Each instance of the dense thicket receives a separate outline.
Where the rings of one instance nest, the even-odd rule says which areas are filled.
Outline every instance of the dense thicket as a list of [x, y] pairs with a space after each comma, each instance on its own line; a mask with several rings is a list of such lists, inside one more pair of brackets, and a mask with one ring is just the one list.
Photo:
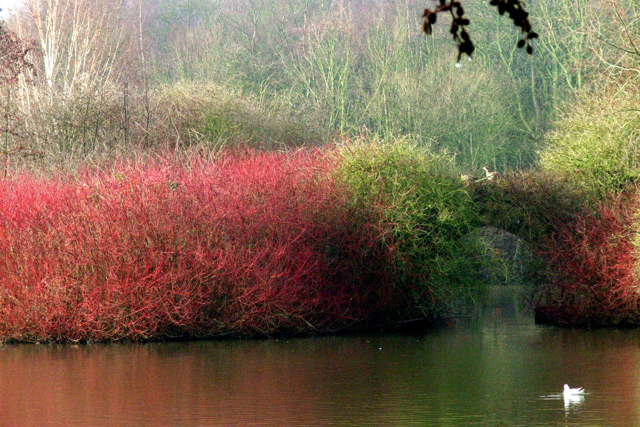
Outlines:
[[431, 319], [479, 295], [468, 246], [456, 243], [478, 219], [469, 194], [458, 177], [445, 167], [448, 160], [412, 149], [410, 145], [334, 150], [301, 150], [291, 154], [265, 151], [223, 152], [209, 159], [201, 154], [164, 157], [135, 162], [118, 162], [105, 171], [89, 168], [72, 175], [41, 179], [25, 174], [0, 182], [0, 341], [102, 341], [234, 336], [271, 336], [281, 334], [314, 334], [393, 325], [416, 319]]
[[[564, 324], [636, 324], [640, 318], [637, 300], [637, 182], [639, 177], [640, 11], [637, 1], [541, 0], [526, 8], [539, 35], [534, 56], [521, 53], [511, 21], [478, 2], [468, 3], [475, 48], [473, 60], [457, 67], [446, 25], [435, 26], [430, 36], [420, 33], [423, 2], [370, 0], [148, 0], [105, 2], [89, 0], [31, 0], [7, 25], [5, 44], [19, 47], [22, 67], [1, 85], [3, 173], [2, 269], [3, 336], [29, 340], [99, 339], [321, 332], [417, 317], [430, 317], [477, 294], [476, 265], [487, 261], [470, 252], [468, 232], [479, 225], [508, 230], [533, 243], [535, 252], [546, 261], [537, 301], [541, 318]], [[169, 164], [148, 160], [160, 151], [178, 156]], [[189, 158], [225, 176], [212, 176], [189, 165]], [[484, 165], [505, 174], [491, 181], [480, 171]], [[206, 159], [222, 150], [227, 154], [221, 165]], [[327, 145], [320, 151], [296, 151], [291, 148]], [[134, 168], [122, 167], [123, 157], [141, 162]], [[328, 148], [338, 139], [346, 142], [338, 151]], [[44, 169], [54, 172], [39, 180], [33, 176]]]

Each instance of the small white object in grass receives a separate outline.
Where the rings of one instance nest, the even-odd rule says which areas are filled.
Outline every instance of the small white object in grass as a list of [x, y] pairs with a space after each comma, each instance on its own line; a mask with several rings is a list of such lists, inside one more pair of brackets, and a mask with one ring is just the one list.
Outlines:
[[462, 65], [458, 62], [456, 62], [455, 66], [456, 68], [460, 68], [461, 66]]
[[565, 396], [569, 396], [584, 395], [584, 390], [582, 387], [576, 388], [571, 388], [566, 384], [565, 383], [563, 393]]
[[496, 176], [496, 172], [490, 171], [488, 170], [486, 166], [485, 166], [482, 168], [485, 172], [486, 178], [487, 180], [491, 180]]

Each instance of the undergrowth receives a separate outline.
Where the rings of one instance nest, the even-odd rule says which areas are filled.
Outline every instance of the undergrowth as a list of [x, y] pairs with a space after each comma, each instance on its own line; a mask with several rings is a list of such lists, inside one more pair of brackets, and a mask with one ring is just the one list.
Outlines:
[[613, 195], [605, 202], [590, 204], [583, 188], [551, 173], [508, 174], [490, 181], [464, 182], [448, 158], [403, 139], [392, 143], [349, 142], [335, 148], [309, 149], [282, 152], [249, 150], [184, 151], [180, 154], [153, 155], [76, 169], [73, 174], [15, 175], [0, 181], [0, 341], [68, 342], [320, 334], [392, 324], [414, 319], [430, 319], [473, 302], [483, 289], [481, 273], [491, 267], [471, 232], [484, 225], [512, 232], [532, 244], [536, 253], [548, 263], [548, 269], [539, 269], [546, 285], [536, 294], [538, 320], [570, 325], [637, 325], [640, 321], [637, 284], [638, 201], [632, 193]]
[[0, 181], [0, 302], [0, 339], [4, 341], [101, 341], [318, 334], [392, 324], [417, 318], [431, 318], [475, 296], [479, 286], [470, 271], [469, 245], [459, 241], [479, 219], [466, 188], [444, 158], [400, 141], [394, 145], [389, 144], [281, 152], [246, 150], [222, 150], [208, 157], [196, 153], [121, 160], [108, 166], [79, 168], [73, 175], [19, 175]]
[[78, 90], [70, 100], [54, 102], [45, 99], [39, 100], [29, 110], [29, 118], [16, 123], [15, 136], [9, 139], [8, 171], [71, 170], [88, 163], [102, 163], [133, 154], [152, 153], [164, 150], [187, 151], [191, 149], [246, 148], [279, 149], [322, 145], [327, 137], [309, 115], [303, 117], [289, 106], [258, 100], [250, 96], [244, 96], [232, 88], [208, 83], [204, 84], [175, 84], [171, 86], [158, 86], [149, 91], [146, 98], [132, 89], [106, 86], [98, 90], [91, 85]]

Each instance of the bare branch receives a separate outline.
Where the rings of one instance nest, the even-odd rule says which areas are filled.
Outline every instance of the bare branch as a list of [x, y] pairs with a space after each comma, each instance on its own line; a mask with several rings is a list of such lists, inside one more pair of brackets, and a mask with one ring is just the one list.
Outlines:
[[[457, 61], [459, 62], [462, 55], [466, 55], [471, 58], [475, 47], [467, 30], [470, 20], [466, 18], [464, 9], [462, 5], [462, 1], [454, 0], [437, 0], [439, 4], [434, 9], [426, 8], [423, 14], [423, 31], [427, 34], [432, 34], [432, 27], [437, 21], [437, 14], [448, 11], [452, 18], [450, 29], [453, 39], [458, 45], [458, 52]], [[528, 18], [529, 14], [525, 9], [520, 0], [490, 0], [489, 4], [497, 8], [500, 15], [507, 14], [512, 21], [514, 26], [519, 27], [524, 35], [522, 39], [518, 41], [517, 48], [525, 48], [528, 54], [533, 54], [532, 40], [538, 38], [538, 34], [534, 32]]]

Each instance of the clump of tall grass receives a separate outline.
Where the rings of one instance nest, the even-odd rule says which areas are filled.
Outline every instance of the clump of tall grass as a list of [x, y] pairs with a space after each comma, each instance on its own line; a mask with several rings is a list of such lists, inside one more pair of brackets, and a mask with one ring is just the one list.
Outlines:
[[312, 117], [303, 115], [280, 103], [264, 101], [252, 96], [243, 96], [232, 88], [206, 84], [183, 83], [160, 87], [156, 95], [159, 118], [152, 128], [152, 132], [160, 136], [161, 140], [168, 139], [163, 135], [175, 135], [180, 144], [188, 145], [213, 143], [230, 147], [292, 148], [307, 145], [319, 145], [325, 142], [326, 137]]
[[352, 143], [342, 146], [339, 152], [339, 176], [347, 185], [354, 205], [372, 206], [376, 207], [388, 228], [382, 236], [384, 245], [393, 248], [394, 258], [388, 266], [395, 288], [407, 298], [403, 316], [431, 316], [461, 301], [468, 301], [476, 295], [480, 286], [472, 268], [475, 261], [470, 255], [475, 248], [462, 238], [474, 227], [480, 223], [480, 216], [470, 194], [457, 174], [450, 159], [407, 141], [397, 140], [392, 143]]
[[326, 138], [312, 118], [304, 117], [282, 104], [269, 103], [247, 96], [242, 96], [231, 88], [208, 84], [184, 84], [157, 87], [149, 91], [147, 97], [133, 86], [88, 86], [78, 90], [69, 98], [52, 101], [47, 99], [23, 109], [19, 141], [13, 141], [26, 146], [31, 157], [27, 159], [14, 156], [13, 165], [25, 164], [39, 166], [53, 164], [63, 168], [85, 162], [108, 159], [119, 155], [150, 149], [182, 149], [188, 147], [249, 147], [280, 148], [321, 144]]
[[565, 112], [563, 117], [557, 124], [557, 130], [548, 138], [546, 147], [540, 152], [540, 165], [542, 169], [555, 172], [582, 187], [593, 197], [601, 199], [611, 192], [621, 192], [640, 178], [640, 112], [637, 91], [631, 90], [624, 91], [619, 90], [611, 94], [595, 95], [591, 93], [571, 105], [571, 110]]

